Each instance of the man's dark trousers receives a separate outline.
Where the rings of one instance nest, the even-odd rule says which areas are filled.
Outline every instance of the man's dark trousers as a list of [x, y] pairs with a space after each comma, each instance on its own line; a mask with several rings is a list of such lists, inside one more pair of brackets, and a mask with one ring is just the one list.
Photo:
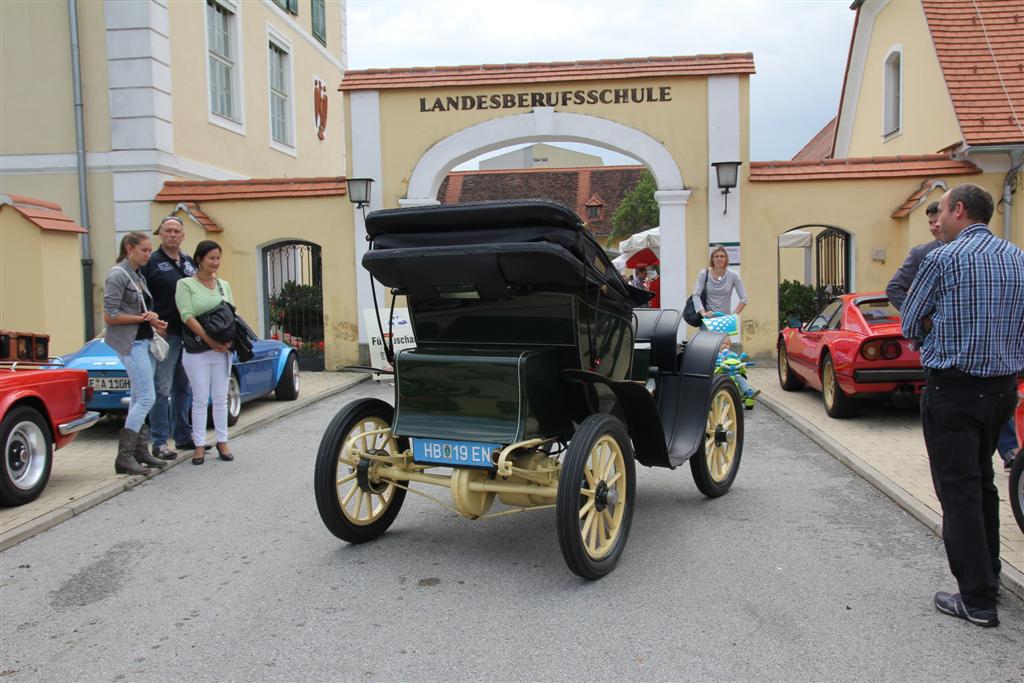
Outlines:
[[1016, 404], [1015, 377], [984, 378], [967, 375], [957, 370], [927, 370], [927, 384], [921, 402], [922, 423], [934, 486], [943, 512], [943, 538], [951, 570], [958, 583], [963, 602], [973, 609], [995, 609], [1001, 563], [998, 509], [999, 497], [995, 486], [992, 459], [1000, 429], [1012, 413]]

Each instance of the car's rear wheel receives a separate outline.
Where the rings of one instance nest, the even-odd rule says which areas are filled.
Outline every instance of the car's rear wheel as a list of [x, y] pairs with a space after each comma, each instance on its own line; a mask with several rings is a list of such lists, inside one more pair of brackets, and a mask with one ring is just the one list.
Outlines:
[[779, 382], [782, 389], [788, 391], [793, 391], [798, 390], [803, 387], [803, 382], [796, 377], [789, 363], [788, 356], [784, 343], [779, 345], [778, 350], [778, 361], [777, 365]]
[[822, 362], [822, 392], [823, 402], [827, 413], [830, 417], [837, 418], [851, 417], [858, 412], [858, 404], [856, 400], [844, 393], [837, 379], [834, 363], [830, 354], [826, 353]]
[[299, 394], [300, 385], [298, 361], [296, 353], [290, 352], [285, 368], [275, 388], [275, 398], [278, 400], [295, 400]]
[[567, 565], [576, 574], [587, 579], [598, 579], [610, 572], [615, 566], [626, 544], [633, 514], [635, 491], [635, 465], [631, 443], [624, 427], [618, 419], [606, 414], [594, 414], [583, 421], [568, 446], [559, 478], [556, 506], [556, 525], [561, 549]]
[[46, 486], [52, 467], [52, 440], [47, 420], [34, 408], [27, 406], [14, 407], [0, 422], [0, 443], [3, 447], [3, 461], [0, 473], [0, 503], [9, 506], [25, 504], [37, 498]]
[[[315, 496], [322, 521], [335, 536], [353, 544], [363, 543], [380, 537], [391, 525], [402, 507], [407, 492], [393, 481], [381, 479], [377, 474], [379, 461], [360, 456], [360, 453], [397, 456], [408, 448], [408, 440], [393, 436], [390, 431], [395, 409], [380, 399], [365, 398], [351, 402], [335, 416], [323, 436], [317, 454], [314, 477]], [[351, 441], [352, 449], [345, 448]]]

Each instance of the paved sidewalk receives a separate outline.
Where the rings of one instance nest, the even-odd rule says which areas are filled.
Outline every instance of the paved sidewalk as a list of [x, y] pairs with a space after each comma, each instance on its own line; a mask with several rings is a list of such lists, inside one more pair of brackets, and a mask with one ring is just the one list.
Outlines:
[[[905, 408], [894, 407], [882, 402], [865, 404], [859, 416], [849, 419], [833, 419], [826, 415], [820, 392], [807, 389], [796, 392], [784, 392], [779, 385], [775, 368], [763, 366], [749, 370], [751, 383], [763, 392], [757, 401], [790, 422], [829, 452], [875, 486], [937, 534], [941, 534], [941, 510], [933, 489], [918, 410], [913, 406]], [[996, 485], [1000, 491], [1001, 553], [1003, 564], [1002, 582], [1007, 589], [1024, 598], [1024, 535], [1017, 526], [1008, 500], [1008, 475], [996, 457]]]
[[[148, 478], [159, 475], [160, 469], [145, 475], [116, 475], [113, 466], [119, 429], [123, 424], [123, 418], [109, 417], [81, 433], [71, 445], [56, 451], [49, 483], [39, 498], [29, 504], [10, 508], [0, 508], [0, 551], [8, 548], [133, 487]], [[303, 372], [301, 376], [300, 396], [296, 401], [277, 401], [271, 396], [244, 403], [238, 423], [230, 429], [230, 436], [235, 437], [262, 426], [324, 398], [337, 394], [368, 378], [368, 374], [347, 372]], [[178, 460], [171, 462], [172, 467], [192, 458], [190, 452], [181, 452]], [[208, 443], [214, 439], [212, 428], [207, 437]]]

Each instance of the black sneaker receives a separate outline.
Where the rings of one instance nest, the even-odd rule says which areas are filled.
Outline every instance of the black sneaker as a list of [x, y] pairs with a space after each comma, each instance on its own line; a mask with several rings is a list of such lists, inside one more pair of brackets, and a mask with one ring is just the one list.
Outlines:
[[973, 609], [966, 606], [963, 602], [960, 594], [952, 594], [944, 592], [937, 592], [934, 597], [934, 603], [937, 609], [942, 613], [964, 619], [976, 625], [984, 627], [994, 627], [1000, 625], [996, 609]]
[[192, 439], [187, 440], [189, 441], [175, 442], [175, 446], [177, 450], [195, 450], [195, 445]]

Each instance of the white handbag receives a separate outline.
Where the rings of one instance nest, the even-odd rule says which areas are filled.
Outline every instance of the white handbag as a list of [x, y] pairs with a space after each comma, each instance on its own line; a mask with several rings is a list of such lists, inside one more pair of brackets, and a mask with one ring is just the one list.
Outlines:
[[[151, 354], [157, 361], [161, 361], [165, 360], [169, 352], [169, 344], [166, 339], [162, 336], [154, 329], [149, 348]], [[145, 312], [149, 312], [145, 302], [145, 297], [141, 289], [138, 284], [127, 270], [120, 268], [129, 278], [133, 285], [139, 293], [142, 300], [142, 305]]]

